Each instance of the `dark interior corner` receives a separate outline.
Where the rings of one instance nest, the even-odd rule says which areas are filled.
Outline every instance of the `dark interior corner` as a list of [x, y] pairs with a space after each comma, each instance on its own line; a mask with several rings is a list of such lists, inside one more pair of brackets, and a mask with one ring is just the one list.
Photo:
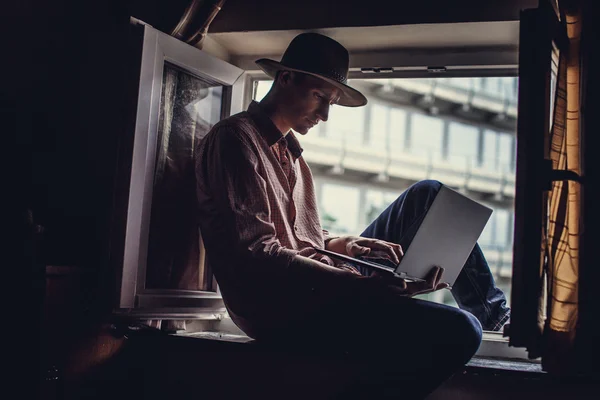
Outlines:
[[[26, 307], [10, 306], [19, 315], [17, 327], [28, 332], [21, 337], [28, 356], [15, 361], [32, 391], [38, 391], [44, 399], [75, 399], [176, 398], [193, 396], [229, 398], [337, 398], [360, 365], [347, 364], [343, 359], [303, 354], [287, 349], [264, 349], [254, 345], [169, 336], [159, 332], [128, 333], [126, 338], [111, 328], [117, 272], [111, 264], [111, 230], [114, 225], [117, 163], [121, 152], [129, 150], [126, 138], [131, 135], [131, 105], [135, 103], [135, 51], [128, 44], [131, 14], [166, 32], [173, 30], [189, 1], [140, 1], [79, 2], [63, 0], [48, 2], [29, 0], [4, 5], [4, 30], [4, 79], [0, 95], [3, 130], [9, 137], [8, 183], [13, 189], [8, 196], [17, 200], [14, 253], [18, 272], [26, 271], [19, 282], [4, 284], [23, 289]], [[384, 1], [375, 5], [362, 1], [255, 1], [229, 0], [214, 20], [208, 32], [229, 32], [336, 27], [519, 20], [519, 10], [536, 6], [538, 1], [518, 0], [496, 2], [432, 0], [404, 2]], [[436, 391], [429, 399], [585, 399], [598, 398], [599, 355], [587, 350], [600, 339], [599, 334], [588, 334], [577, 341], [578, 350], [594, 373], [592, 378], [554, 378], [544, 373], [526, 374], [480, 367], [467, 367]], [[594, 287], [600, 279], [593, 225], [583, 235], [582, 287]], [[599, 132], [596, 114], [600, 89], [596, 72], [588, 75], [586, 132]], [[598, 182], [598, 134], [587, 135], [584, 152], [585, 182]], [[583, 50], [590, 71], [600, 71], [596, 41], [599, 23], [593, 22], [584, 33]], [[581, 298], [580, 325], [596, 326], [598, 297]], [[598, 194], [592, 187], [583, 193], [586, 204], [598, 204]], [[597, 22], [600, 18], [597, 9], [591, 0], [584, 16]], [[586, 221], [598, 221], [598, 207], [587, 207]]]

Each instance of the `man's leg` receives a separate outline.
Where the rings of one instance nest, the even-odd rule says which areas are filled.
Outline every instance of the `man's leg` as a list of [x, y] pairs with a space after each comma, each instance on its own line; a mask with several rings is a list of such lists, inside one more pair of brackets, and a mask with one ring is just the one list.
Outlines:
[[482, 330], [479, 321], [471, 314], [456, 308], [402, 296], [385, 289], [373, 290], [368, 286], [355, 285], [351, 287], [341, 284], [340, 286], [318, 288], [333, 295], [321, 304], [317, 311], [267, 330], [259, 341], [269, 342], [287, 347], [291, 344], [303, 354], [314, 354], [320, 357], [326, 357], [337, 354], [343, 358], [351, 383], [340, 399], [382, 399], [386, 398], [423, 399], [464, 366], [478, 350], [482, 337]]
[[[488, 264], [479, 246], [477, 243], [452, 288], [452, 294], [460, 308], [468, 311], [477, 317], [485, 330], [499, 330], [509, 317], [510, 311], [506, 304], [506, 298], [504, 294], [496, 285]], [[375, 238], [400, 244], [405, 251], [410, 245], [427, 211], [441, 188], [441, 182], [430, 180], [426, 180], [415, 183], [404, 192], [365, 229], [361, 236]], [[361, 269], [361, 273], [367, 273]]]

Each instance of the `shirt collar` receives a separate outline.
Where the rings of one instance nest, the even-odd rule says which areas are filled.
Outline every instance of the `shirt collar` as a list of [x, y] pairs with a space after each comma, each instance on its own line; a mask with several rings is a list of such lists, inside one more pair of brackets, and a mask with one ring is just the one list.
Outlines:
[[279, 130], [267, 114], [263, 110], [259, 102], [252, 101], [248, 108], [248, 112], [251, 116], [259, 129], [260, 134], [266, 139], [268, 145], [272, 146], [284, 138], [287, 142], [287, 145], [290, 151], [295, 158], [299, 158], [303, 151], [302, 147], [291, 130], [284, 136]]

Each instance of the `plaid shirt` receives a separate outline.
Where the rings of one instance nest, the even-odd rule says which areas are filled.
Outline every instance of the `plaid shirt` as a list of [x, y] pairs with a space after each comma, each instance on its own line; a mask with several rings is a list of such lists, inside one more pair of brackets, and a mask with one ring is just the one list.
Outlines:
[[207, 257], [217, 280], [228, 311], [236, 323], [250, 335], [254, 325], [264, 317], [263, 312], [269, 309], [273, 312], [273, 302], [281, 301], [281, 306], [289, 307], [284, 298], [294, 292], [285, 271], [293, 264], [298, 267], [309, 258], [331, 265], [335, 264], [330, 258], [316, 253], [315, 248], [324, 248], [329, 233], [321, 229], [311, 171], [302, 156], [302, 148], [292, 132], [284, 136], [262, 110], [258, 103], [253, 102], [247, 111], [232, 116], [218, 123], [200, 143], [196, 155], [197, 194], [201, 231], [207, 251]]

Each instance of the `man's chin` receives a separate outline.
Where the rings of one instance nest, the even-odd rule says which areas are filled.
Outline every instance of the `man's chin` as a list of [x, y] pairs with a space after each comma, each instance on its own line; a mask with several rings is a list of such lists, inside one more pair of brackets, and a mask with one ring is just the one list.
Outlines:
[[311, 128], [306, 126], [301, 126], [303, 127], [298, 127], [294, 129], [294, 131], [302, 135], [306, 135]]

